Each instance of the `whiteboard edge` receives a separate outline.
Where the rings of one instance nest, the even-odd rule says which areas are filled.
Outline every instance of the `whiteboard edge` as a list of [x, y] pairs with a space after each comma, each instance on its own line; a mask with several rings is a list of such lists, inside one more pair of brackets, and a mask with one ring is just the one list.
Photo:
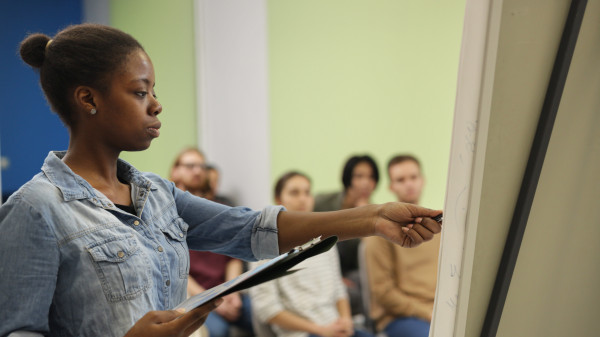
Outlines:
[[475, 155], [468, 212], [467, 217], [461, 274], [461, 281], [459, 285], [459, 298], [455, 326], [455, 336], [465, 336], [467, 324], [469, 301], [476, 240], [480, 201], [482, 190], [489, 125], [496, 65], [503, 0], [491, 0], [489, 9], [485, 56], [480, 95], [479, 120]]
[[[457, 128], [457, 115], [461, 113], [458, 109], [461, 100], [470, 98], [465, 92], [480, 91], [476, 97], [478, 109], [476, 113], [478, 123], [477, 127], [475, 156], [473, 162], [469, 192], [468, 211], [466, 221], [466, 229], [463, 244], [463, 252], [460, 272], [461, 276], [458, 287], [458, 300], [452, 335], [457, 336], [464, 336], [469, 297], [469, 292], [474, 250], [474, 240], [469, 239], [476, 235], [478, 210], [482, 184], [483, 170], [487, 141], [490, 108], [498, 40], [499, 22], [502, 5], [502, 0], [490, 0], [486, 3], [476, 0], [467, 0], [465, 8], [465, 20], [463, 30], [463, 40], [461, 48], [461, 62], [458, 75], [457, 95], [455, 105], [452, 147], [456, 146]], [[482, 44], [471, 45], [464, 40], [469, 29], [485, 29], [486, 33]], [[478, 66], [478, 63], [465, 62], [474, 55], [478, 58], [481, 53], [480, 47], [484, 49], [483, 54], [484, 61], [480, 68], [476, 70], [475, 75], [471, 75], [472, 67], [467, 71], [462, 67]], [[429, 336], [440, 336], [448, 331], [436, 331], [435, 316], [434, 315]], [[440, 287], [436, 287], [434, 313], [438, 311]], [[442, 255], [443, 250], [439, 250], [438, 285], [440, 282]], [[447, 181], [446, 204], [448, 201], [448, 187], [451, 181]], [[486, 17], [487, 21], [477, 21], [482, 17]], [[476, 80], [469, 80], [469, 75], [473, 76]], [[449, 163], [449, 172], [453, 164]]]
[[[463, 116], [472, 113], [472, 111], [462, 110], [462, 101], [473, 98], [468, 93], [473, 91], [480, 92], [481, 74], [484, 66], [479, 67], [478, 62], [466, 62], [474, 57], [478, 57], [481, 49], [485, 49], [485, 39], [483, 44], [473, 44], [468, 32], [471, 28], [475, 31], [481, 28], [480, 23], [477, 19], [483, 16], [487, 16], [487, 6], [481, 6], [483, 2], [467, 0], [465, 5], [463, 29], [458, 71], [457, 78], [457, 84], [450, 154], [448, 166], [448, 179], [446, 185], [446, 191], [444, 207], [445, 217], [448, 218], [449, 202], [452, 185], [453, 168], [457, 165], [454, 163], [457, 159], [458, 148], [461, 143], [458, 139], [461, 135], [459, 121]], [[441, 286], [444, 282], [442, 277], [445, 258], [443, 254], [447, 227], [442, 227], [440, 251], [439, 249], [436, 293], [434, 299], [434, 307], [429, 336], [434, 337], [447, 336], [448, 330], [438, 331], [437, 327], [444, 324], [439, 322], [438, 312], [443, 311], [440, 307], [441, 303]], [[454, 336], [456, 313], [451, 327], [453, 336]], [[477, 106], [479, 106], [480, 94], [474, 96], [477, 101]], [[471, 80], [472, 77], [478, 78], [475, 81]], [[439, 328], [446, 328], [444, 325]], [[471, 88], [471, 90], [466, 90], [466, 88]], [[471, 83], [478, 83], [474, 85]]]

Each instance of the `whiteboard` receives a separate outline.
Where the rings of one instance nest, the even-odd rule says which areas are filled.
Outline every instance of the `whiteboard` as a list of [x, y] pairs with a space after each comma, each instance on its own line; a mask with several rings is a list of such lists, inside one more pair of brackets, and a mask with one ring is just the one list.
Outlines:
[[438, 276], [433, 318], [430, 330], [430, 336], [440, 337], [455, 336], [456, 323], [460, 308], [464, 308], [469, 293], [460, 294], [460, 287], [468, 287], [470, 270], [468, 263], [463, 266], [463, 258], [466, 250], [473, 251], [473, 246], [464, 238], [475, 235], [477, 222], [468, 220], [477, 218], [478, 202], [481, 191], [481, 182], [490, 110], [490, 106], [499, 28], [499, 14], [503, 1], [467, 1], [465, 13], [459, 70], [447, 185], [444, 210], [444, 223], [439, 257]]
[[[430, 336], [474, 337], [479, 336], [519, 191], [569, 6], [570, 0], [543, 1], [529, 0], [478, 1], [467, 0], [458, 81], [442, 240], [438, 270], [438, 283]], [[525, 233], [496, 336], [597, 336], [597, 315], [600, 311], [600, 265], [597, 261], [600, 251], [598, 240], [600, 236], [600, 135], [597, 131], [600, 114], [600, 0], [589, 0]]]

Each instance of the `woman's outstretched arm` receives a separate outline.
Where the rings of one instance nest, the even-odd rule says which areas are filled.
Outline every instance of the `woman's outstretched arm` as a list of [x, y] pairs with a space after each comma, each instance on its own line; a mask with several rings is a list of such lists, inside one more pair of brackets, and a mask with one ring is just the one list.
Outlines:
[[287, 251], [296, 246], [300, 245], [316, 237], [321, 236], [327, 237], [335, 235], [342, 240], [359, 237], [378, 235], [404, 247], [414, 247], [425, 241], [431, 240], [433, 236], [441, 231], [441, 224], [431, 218], [441, 214], [442, 210], [434, 210], [410, 204], [394, 202], [380, 205], [370, 205], [349, 209], [331, 212], [280, 212], [277, 219], [278, 227], [278, 237], [280, 254]]

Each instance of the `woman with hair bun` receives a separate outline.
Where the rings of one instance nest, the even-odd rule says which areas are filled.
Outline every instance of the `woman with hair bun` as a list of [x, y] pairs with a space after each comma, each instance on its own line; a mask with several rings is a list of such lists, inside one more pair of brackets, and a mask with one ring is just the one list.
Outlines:
[[69, 26], [52, 38], [34, 33], [23, 40], [20, 51], [22, 59], [39, 72], [41, 87], [53, 111], [57, 113], [70, 132], [68, 151], [49, 153], [39, 173], [12, 195], [0, 209], [0, 297], [0, 335], [91, 336], [188, 336], [202, 324], [207, 314], [219, 304], [219, 299], [187, 313], [170, 310], [185, 299], [189, 258], [187, 249], [207, 250], [246, 260], [269, 258], [320, 235], [338, 235], [343, 239], [377, 234], [407, 247], [418, 245], [440, 231], [440, 225], [431, 218], [442, 212], [398, 203], [368, 206], [342, 212], [316, 213], [286, 212], [280, 207], [272, 206], [259, 211], [216, 204], [177, 189], [174, 184], [154, 174], [141, 172], [119, 158], [121, 151], [144, 151], [160, 133], [161, 124], [157, 116], [163, 111], [154, 90], [155, 78], [152, 62], [140, 44], [131, 36], [114, 28], [92, 24]]

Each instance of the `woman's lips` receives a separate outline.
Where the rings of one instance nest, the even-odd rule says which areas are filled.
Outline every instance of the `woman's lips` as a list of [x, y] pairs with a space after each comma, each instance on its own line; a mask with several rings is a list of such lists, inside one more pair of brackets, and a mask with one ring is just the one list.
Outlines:
[[155, 138], [159, 137], [160, 133], [159, 129], [154, 127], [150, 127], [146, 129], [148, 130], [148, 132], [151, 136]]

